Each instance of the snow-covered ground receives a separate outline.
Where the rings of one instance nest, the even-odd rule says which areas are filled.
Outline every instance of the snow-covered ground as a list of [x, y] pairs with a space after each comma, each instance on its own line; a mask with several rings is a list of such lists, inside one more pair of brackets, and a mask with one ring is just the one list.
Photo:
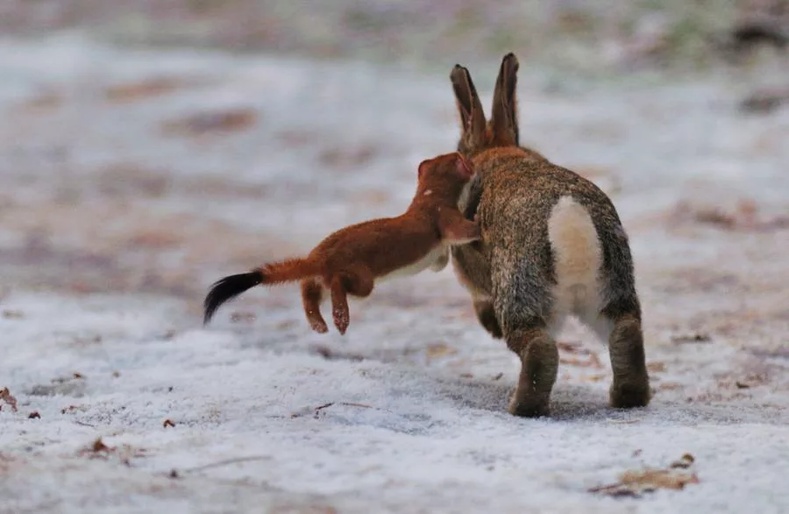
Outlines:
[[[560, 341], [562, 361], [550, 419], [526, 420], [506, 414], [506, 398], [519, 372], [516, 357], [477, 326], [468, 298], [449, 270], [380, 285], [368, 301], [353, 304], [348, 336], [312, 334], [304, 320], [296, 287], [252, 291], [224, 308], [206, 330], [200, 324], [201, 299], [211, 281], [271, 259], [299, 254], [335, 228], [368, 218], [399, 213], [410, 200], [419, 160], [453, 149], [457, 129], [447, 69], [419, 72], [352, 62], [319, 62], [205, 53], [115, 50], [66, 35], [43, 42], [0, 42], [0, 383], [18, 402], [0, 401], [0, 512], [551, 512], [789, 512], [789, 161], [789, 108], [758, 116], [742, 114], [736, 104], [765, 77], [722, 74], [693, 82], [623, 78], [606, 83], [566, 82], [521, 63], [521, 137], [555, 161], [588, 176], [610, 193], [631, 236], [643, 308], [654, 399], [647, 409], [620, 412], [606, 407], [610, 371], [605, 347], [581, 327], [570, 323]], [[696, 483], [634, 497], [613, 497], [589, 490], [616, 482], [624, 472], [667, 467], [688, 452], [696, 460], [669, 473]], [[497, 63], [467, 63], [487, 99]]]

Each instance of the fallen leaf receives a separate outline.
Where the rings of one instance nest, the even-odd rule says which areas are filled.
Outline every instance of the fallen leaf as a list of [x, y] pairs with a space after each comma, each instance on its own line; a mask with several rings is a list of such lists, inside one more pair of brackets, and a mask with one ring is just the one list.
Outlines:
[[7, 387], [4, 388], [0, 390], [0, 400], [4, 401], [7, 404], [11, 407], [12, 411], [17, 412], [17, 402], [16, 398], [12, 395]]
[[615, 497], [641, 497], [644, 493], [653, 492], [659, 489], [682, 490], [686, 485], [700, 483], [696, 473], [681, 471], [677, 469], [689, 469], [695, 460], [691, 454], [684, 454], [679, 460], [671, 464], [668, 469], [649, 469], [627, 471], [621, 474], [617, 483], [587, 489], [589, 492], [603, 494]]
[[96, 458], [109, 453], [114, 449], [104, 443], [101, 437], [99, 437], [89, 446], [79, 451], [78, 454], [88, 456], [92, 458]]
[[428, 359], [432, 359], [446, 356], [456, 354], [457, 350], [453, 347], [446, 344], [446, 343], [441, 342], [439, 343], [428, 344], [426, 351], [426, 355]]
[[165, 419], [163, 423], [163, 427], [165, 428], [170, 427], [174, 427], [176, 426], [174, 422], [169, 419]]

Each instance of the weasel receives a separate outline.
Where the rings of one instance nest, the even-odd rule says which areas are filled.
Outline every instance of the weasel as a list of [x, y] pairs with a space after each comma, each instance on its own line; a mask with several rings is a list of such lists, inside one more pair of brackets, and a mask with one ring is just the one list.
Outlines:
[[204, 323], [208, 323], [219, 306], [254, 286], [300, 281], [304, 309], [311, 328], [320, 334], [329, 330], [319, 308], [326, 289], [330, 292], [334, 324], [341, 334], [345, 333], [349, 324], [348, 294], [358, 297], [368, 297], [371, 293], [377, 278], [415, 274], [427, 268], [440, 269], [447, 263], [448, 246], [465, 244], [480, 239], [480, 230], [477, 223], [466, 219], [457, 207], [461, 195], [474, 174], [469, 162], [459, 152], [439, 156], [421, 162], [418, 168], [418, 182], [416, 194], [405, 213], [397, 217], [377, 219], [349, 226], [333, 233], [321, 242], [304, 258], [290, 259], [264, 265], [249, 272], [226, 277], [213, 284], [204, 302]]

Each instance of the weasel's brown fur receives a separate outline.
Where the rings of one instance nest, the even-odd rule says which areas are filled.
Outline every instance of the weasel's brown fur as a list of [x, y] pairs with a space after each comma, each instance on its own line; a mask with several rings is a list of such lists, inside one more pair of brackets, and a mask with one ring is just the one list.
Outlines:
[[300, 280], [305, 314], [313, 330], [322, 333], [328, 330], [319, 308], [325, 289], [329, 290], [333, 308], [333, 321], [340, 333], [344, 334], [349, 324], [348, 294], [359, 297], [367, 297], [372, 291], [375, 280], [385, 276], [413, 274], [446, 260], [446, 246], [467, 243], [479, 239], [479, 229], [476, 223], [465, 219], [457, 207], [461, 194], [473, 175], [470, 163], [458, 153], [450, 153], [424, 161], [419, 165], [417, 190], [413, 200], [405, 213], [397, 217], [372, 220], [344, 228], [330, 235], [305, 257], [266, 264], [247, 273], [225, 277], [213, 285], [204, 302], [205, 322], [209, 321], [218, 307], [228, 300], [257, 285], [272, 285]]

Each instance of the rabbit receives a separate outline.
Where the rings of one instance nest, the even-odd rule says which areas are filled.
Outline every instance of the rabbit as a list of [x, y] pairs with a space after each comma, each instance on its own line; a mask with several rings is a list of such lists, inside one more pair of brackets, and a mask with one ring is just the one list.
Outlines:
[[451, 248], [453, 267], [460, 283], [470, 292], [479, 322], [494, 338], [503, 338], [522, 363], [518, 385], [510, 397], [509, 412], [517, 416], [536, 417], [550, 415], [550, 395], [557, 376], [559, 357], [554, 337], [567, 315], [575, 315], [608, 343], [614, 378], [608, 395], [613, 408], [646, 407], [651, 395], [645, 362], [640, 305], [635, 286], [633, 264], [627, 236], [612, 202], [597, 186], [570, 170], [554, 165], [538, 152], [520, 146], [516, 106], [516, 75], [520, 64], [512, 52], [503, 58], [494, 91], [491, 119], [487, 121], [468, 69], [456, 64], [450, 76], [462, 125], [457, 151], [471, 160], [477, 173], [458, 203], [466, 218], [479, 220], [482, 238], [477, 242]]
[[334, 323], [340, 333], [345, 335], [350, 319], [347, 295], [366, 297], [371, 294], [376, 280], [415, 274], [427, 268], [437, 272], [448, 263], [448, 246], [466, 244], [479, 238], [478, 223], [466, 219], [458, 208], [458, 200], [474, 173], [468, 161], [456, 152], [435, 157], [421, 162], [418, 168], [417, 191], [406, 212], [398, 217], [372, 220], [346, 227], [331, 234], [316, 246], [307, 257], [268, 263], [249, 272], [226, 277], [214, 283], [204, 301], [204, 323], [208, 323], [217, 309], [225, 302], [257, 285], [272, 285], [297, 281], [301, 281], [302, 301], [307, 319], [312, 329], [319, 333], [326, 333], [328, 328], [319, 308], [325, 289], [329, 289], [332, 302]]

